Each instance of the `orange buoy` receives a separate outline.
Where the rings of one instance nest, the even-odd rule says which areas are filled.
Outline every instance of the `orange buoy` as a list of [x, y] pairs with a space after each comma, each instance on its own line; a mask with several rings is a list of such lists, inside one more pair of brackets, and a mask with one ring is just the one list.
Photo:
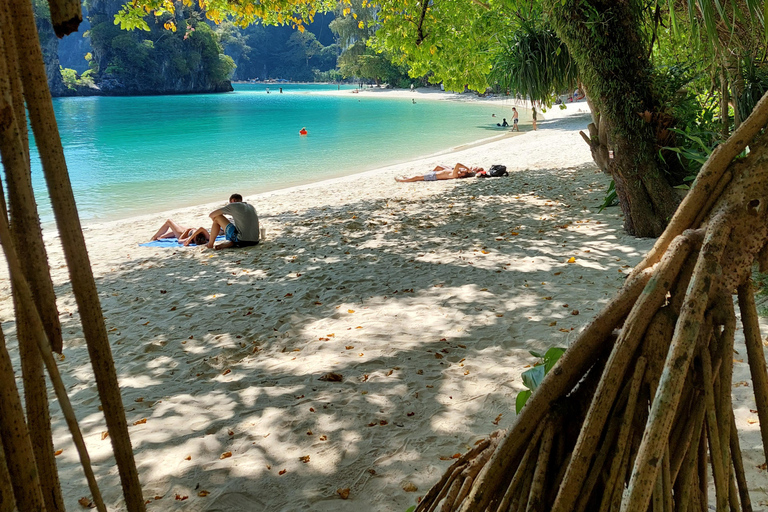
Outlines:
[[306, 128], [302, 128], [299, 132], [299, 134], [303, 136], [308, 135], [308, 130], [307, 132]]

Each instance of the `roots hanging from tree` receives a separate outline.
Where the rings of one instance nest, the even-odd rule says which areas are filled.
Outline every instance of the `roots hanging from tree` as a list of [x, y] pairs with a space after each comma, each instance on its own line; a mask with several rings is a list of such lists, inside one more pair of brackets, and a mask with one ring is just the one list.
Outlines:
[[[679, 512], [704, 510], [708, 507], [707, 481], [710, 468], [714, 479], [717, 510], [752, 511], [731, 401], [732, 355], [737, 321], [732, 298], [737, 293], [764, 444], [768, 459], [768, 379], [750, 277], [754, 261], [768, 271], [768, 99], [767, 93], [750, 116], [726, 143], [716, 149], [665, 232], [612, 301], [580, 335], [534, 393], [508, 433], [495, 433], [454, 463], [417, 506], [416, 511], [561, 512], [628, 512], [632, 511]], [[733, 160], [748, 144], [751, 152], [745, 159]]]

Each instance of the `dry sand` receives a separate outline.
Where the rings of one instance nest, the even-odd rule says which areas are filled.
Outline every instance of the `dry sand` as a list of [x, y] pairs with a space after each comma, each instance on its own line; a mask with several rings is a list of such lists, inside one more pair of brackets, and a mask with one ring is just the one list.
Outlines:
[[[513, 424], [516, 393], [523, 389], [520, 374], [535, 360], [527, 351], [567, 345], [609, 299], [653, 241], [626, 236], [617, 207], [597, 213], [609, 180], [597, 170], [579, 133], [590, 120], [583, 103], [541, 117], [538, 131], [367, 173], [246, 198], [255, 205], [267, 230], [266, 242], [254, 248], [223, 252], [138, 247], [164, 219], [154, 215], [87, 227], [86, 235], [122, 390], [134, 449], [149, 510], [262, 511], [406, 511], [438, 479], [454, 454], [463, 452], [484, 436]], [[49, 246], [65, 337], [64, 359], [60, 362], [109, 510], [123, 510], [118, 478], [105, 426], [60, 249], [52, 235]], [[742, 340], [737, 341], [733, 396], [756, 511], [768, 500], [758, 424]], [[54, 405], [55, 442], [68, 509], [78, 510], [77, 498], [89, 494], [58, 407]], [[479, 165], [506, 164], [511, 177], [398, 184], [395, 175], [423, 173], [439, 162]], [[0, 319], [14, 358], [18, 358], [7, 275], [1, 275]], [[208, 225], [207, 214], [226, 200], [218, 203], [166, 213], [185, 225]], [[328, 371], [342, 375], [341, 383], [319, 380]], [[349, 488], [349, 498], [342, 501], [336, 490]]]

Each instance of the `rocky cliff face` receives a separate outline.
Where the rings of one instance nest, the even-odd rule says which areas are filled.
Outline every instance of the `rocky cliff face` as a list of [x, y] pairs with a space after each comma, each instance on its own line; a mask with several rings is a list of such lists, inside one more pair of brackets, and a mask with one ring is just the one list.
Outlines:
[[[226, 92], [233, 90], [229, 79], [235, 67], [232, 59], [224, 55], [214, 32], [204, 23], [186, 19], [184, 11], [177, 13], [178, 32], [174, 33], [163, 29], [162, 22], [155, 19], [150, 33], [138, 30], [131, 32], [121, 30], [113, 24], [114, 15], [122, 6], [125, 0], [93, 0], [88, 6], [88, 22], [83, 23], [81, 31], [88, 29], [89, 38], [69, 36], [79, 40], [71, 44], [76, 54], [73, 64], [84, 58], [83, 48], [92, 52], [95, 86], [73, 85], [74, 74], [68, 79], [69, 87], [65, 84], [60, 71], [59, 42], [54, 33], [47, 12], [36, 12], [36, 21], [52, 96], [92, 95], [145, 95]], [[81, 63], [75, 67], [80, 74], [88, 68]]]
[[49, 18], [42, 16], [36, 16], [36, 23], [44, 61], [49, 86], [52, 96], [60, 96], [66, 94], [67, 90], [62, 79], [58, 54], [58, 39], [55, 35]]
[[113, 22], [114, 16], [122, 6], [125, 0], [92, 0], [88, 5], [91, 43], [96, 71], [96, 83], [105, 95], [140, 95], [224, 92], [233, 91], [229, 78], [234, 68], [232, 60], [224, 55], [214, 33], [206, 24], [187, 17], [181, 8], [176, 15], [177, 32], [171, 32], [162, 28], [165, 18], [149, 20], [151, 31], [147, 32], [138, 30], [129, 32], [121, 30]]

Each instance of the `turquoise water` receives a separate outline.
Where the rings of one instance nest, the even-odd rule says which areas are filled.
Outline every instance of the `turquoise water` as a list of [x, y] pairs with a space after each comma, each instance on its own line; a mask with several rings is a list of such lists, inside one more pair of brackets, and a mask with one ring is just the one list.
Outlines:
[[[350, 93], [340, 96], [317, 95], [310, 92], [336, 89], [336, 85], [279, 84], [235, 84], [235, 93], [179, 96], [59, 98], [53, 101], [80, 216], [84, 222], [115, 219], [206, 202], [225, 200], [233, 191], [251, 194], [372, 169], [449, 149], [461, 144], [502, 134], [495, 124], [512, 106], [421, 99], [416, 92], [416, 105], [409, 99], [368, 97]], [[37, 153], [32, 147], [33, 180], [43, 223], [52, 221]], [[297, 132], [305, 126], [310, 135], [301, 138]]]

